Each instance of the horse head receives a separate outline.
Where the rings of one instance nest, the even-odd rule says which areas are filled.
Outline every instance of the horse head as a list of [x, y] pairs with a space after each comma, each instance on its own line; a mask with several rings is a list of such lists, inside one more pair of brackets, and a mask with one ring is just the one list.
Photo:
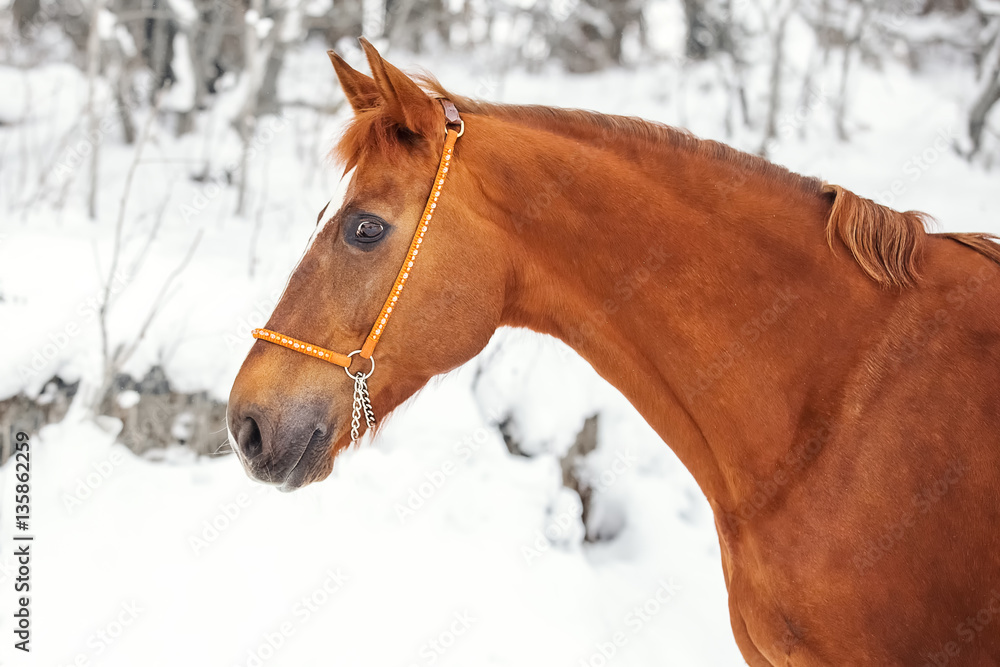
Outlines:
[[[381, 418], [419, 390], [431, 377], [459, 366], [483, 349], [500, 322], [510, 273], [501, 230], [489, 220], [474, 194], [479, 177], [462, 160], [469, 139], [455, 140], [467, 122], [473, 135], [476, 118], [457, 119], [453, 105], [435, 98], [379, 55], [372, 45], [362, 39], [373, 77], [357, 72], [331, 50], [330, 57], [354, 116], [334, 152], [350, 175], [342, 206], [331, 214], [324, 209], [317, 221], [318, 229], [264, 329], [255, 332], [256, 340], [236, 377], [229, 401], [228, 428], [243, 465], [250, 476], [289, 491], [329, 475], [335, 456], [353, 441], [352, 432], [363, 434], [374, 422], [360, 418], [370, 409]], [[366, 394], [361, 405], [356, 393], [362, 389]]]

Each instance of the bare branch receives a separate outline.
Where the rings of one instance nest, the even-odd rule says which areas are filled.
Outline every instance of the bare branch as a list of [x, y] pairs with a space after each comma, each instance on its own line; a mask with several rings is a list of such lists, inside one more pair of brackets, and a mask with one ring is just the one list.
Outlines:
[[[114, 360], [109, 349], [108, 316], [113, 294], [112, 288], [116, 280], [116, 275], [121, 258], [122, 234], [127, 206], [135, 173], [140, 162], [142, 153], [158, 111], [161, 95], [157, 94], [155, 100], [135, 149], [134, 157], [127, 173], [115, 228], [111, 259], [105, 283], [98, 314], [104, 375], [101, 388], [96, 398], [99, 405], [113, 380], [115, 369]], [[114, 356], [118, 356], [117, 351]]]
[[101, 58], [100, 15], [104, 6], [104, 0], [92, 0], [93, 4], [91, 9], [90, 26], [87, 43], [87, 64], [88, 94], [87, 109], [91, 139], [93, 143], [91, 150], [91, 176], [88, 199], [88, 213], [91, 220], [96, 220], [100, 137], [98, 133], [100, 122], [97, 109], [97, 89]]
[[176, 266], [162, 286], [157, 296], [152, 303], [146, 318], [136, 336], [129, 347], [119, 349], [116, 353], [114, 362], [115, 368], [120, 368], [126, 364], [144, 339], [151, 324], [168, 298], [168, 293], [173, 283], [189, 264], [200, 242], [204, 230], [199, 230], [187, 252], [181, 262]]

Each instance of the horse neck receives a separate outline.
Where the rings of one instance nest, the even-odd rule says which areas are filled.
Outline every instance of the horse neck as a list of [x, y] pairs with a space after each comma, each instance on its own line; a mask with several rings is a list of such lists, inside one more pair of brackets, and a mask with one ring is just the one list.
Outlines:
[[812, 376], [816, 358], [830, 353], [818, 344], [834, 345], [859, 333], [861, 320], [844, 315], [856, 295], [861, 302], [872, 289], [842, 251], [831, 252], [824, 237], [829, 205], [815, 190], [795, 184], [795, 177], [769, 174], [684, 147], [602, 139], [585, 140], [503, 123], [494, 133], [505, 153], [489, 154], [491, 127], [483, 131], [482, 149], [467, 149], [496, 175], [486, 194], [495, 218], [510, 229], [515, 278], [502, 323], [558, 336], [625, 395], [688, 467], [712, 503], [732, 507], [753, 494], [753, 480], [767, 477], [795, 445], [823, 425], [823, 415], [811, 411], [828, 398]]

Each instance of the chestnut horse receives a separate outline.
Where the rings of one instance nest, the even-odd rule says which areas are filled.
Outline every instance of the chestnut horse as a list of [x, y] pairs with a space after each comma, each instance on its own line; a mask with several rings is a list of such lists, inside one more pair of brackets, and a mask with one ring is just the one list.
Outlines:
[[[363, 41], [373, 77], [357, 72], [331, 51], [331, 59], [354, 115], [335, 153], [352, 173], [343, 205], [321, 227], [235, 379], [227, 421], [240, 458], [249, 475], [289, 491], [328, 476], [337, 454], [351, 443], [351, 413], [383, 417], [430, 380], [476, 356], [499, 326], [524, 327], [561, 338], [625, 395], [690, 470], [714, 510], [734, 636], [749, 665], [997, 665], [1000, 661], [1000, 250], [986, 234], [928, 234], [921, 213], [902, 213], [684, 131], [640, 120], [558, 108], [493, 104], [450, 95], [431, 79], [411, 80]], [[350, 366], [351, 378], [322, 358], [326, 349]], [[396, 302], [385, 298], [411, 270], [407, 289]], [[382, 340], [375, 355], [367, 342], [377, 331]], [[368, 344], [368, 355], [340, 356]], [[453, 143], [453, 161], [441, 157]]]

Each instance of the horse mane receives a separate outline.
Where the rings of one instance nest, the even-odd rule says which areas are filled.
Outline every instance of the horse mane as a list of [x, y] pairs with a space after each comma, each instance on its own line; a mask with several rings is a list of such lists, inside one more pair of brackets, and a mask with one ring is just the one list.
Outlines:
[[822, 189], [823, 194], [832, 198], [832, 206], [826, 229], [828, 244], [833, 247], [835, 236], [840, 238], [865, 273], [883, 288], [902, 288], [915, 284], [919, 278], [918, 263], [927, 238], [932, 236], [953, 240], [974, 250], [1000, 265], [1000, 237], [987, 233], [927, 233], [927, 227], [932, 217], [918, 211], [900, 212], [859, 196], [837, 185], [825, 184]]
[[825, 184], [821, 191], [832, 199], [826, 231], [828, 245], [832, 248], [837, 237], [844, 243], [864, 272], [880, 286], [901, 288], [914, 284], [918, 277], [918, 262], [928, 234], [925, 228], [930, 216], [918, 211], [900, 212], [859, 196], [837, 185]]
[[822, 186], [822, 180], [801, 175], [756, 155], [747, 153], [720, 142], [700, 138], [685, 129], [637, 117], [606, 114], [588, 110], [563, 108], [540, 105], [523, 105], [489, 102], [451, 94], [431, 75], [423, 74], [414, 78], [434, 97], [451, 99], [459, 111], [502, 119], [579, 140], [606, 140], [628, 154], [630, 146], [621, 139], [629, 139], [636, 148], [632, 149], [637, 155], [647, 153], [650, 146], [665, 146], [736, 166], [775, 182], [813, 194], [819, 193]]
[[[798, 174], [758, 156], [743, 152], [717, 141], [701, 139], [687, 131], [645, 119], [539, 105], [519, 105], [488, 102], [451, 94], [430, 74], [421, 74], [413, 78], [433, 97], [450, 99], [460, 112], [487, 116], [505, 120], [579, 140], [612, 139], [625, 151], [629, 150], [620, 140], [623, 136], [632, 139], [637, 154], [648, 151], [649, 145], [663, 145], [731, 165], [755, 174], [772, 183], [794, 188], [803, 194], [827, 198], [831, 207], [826, 224], [827, 243], [833, 249], [837, 238], [844, 244], [865, 274], [881, 287], [900, 289], [915, 285], [919, 277], [918, 266], [927, 238], [933, 236], [948, 238], [974, 249], [1000, 264], [998, 237], [983, 233], [955, 233], [931, 234], [926, 230], [931, 217], [919, 211], [901, 212], [859, 196], [842, 187]], [[391, 156], [393, 152], [410, 148], [416, 139], [412, 134], [395, 126], [379, 106], [357, 114], [348, 125], [334, 150], [334, 155], [348, 170], [354, 166], [363, 152], [373, 150]]]

